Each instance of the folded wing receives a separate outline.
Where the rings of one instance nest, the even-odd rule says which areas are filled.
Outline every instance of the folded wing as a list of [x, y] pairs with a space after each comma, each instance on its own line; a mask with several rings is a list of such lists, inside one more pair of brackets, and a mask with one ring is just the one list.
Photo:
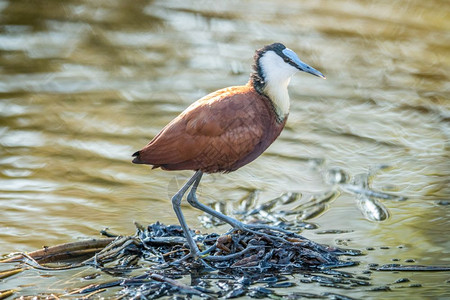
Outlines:
[[247, 86], [241, 86], [220, 90], [195, 102], [170, 123], [143, 149], [135, 153], [136, 159], [132, 162], [148, 164], [168, 170], [201, 170], [205, 172], [224, 172], [231, 171], [239, 167], [239, 162], [261, 147], [268, 125], [267, 118], [271, 117], [266, 103], [261, 100], [261, 96], [253, 89]]

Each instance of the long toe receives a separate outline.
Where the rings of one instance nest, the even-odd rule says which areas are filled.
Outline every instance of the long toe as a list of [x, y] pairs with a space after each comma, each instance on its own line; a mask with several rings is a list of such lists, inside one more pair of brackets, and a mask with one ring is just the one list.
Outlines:
[[285, 229], [278, 226], [274, 226], [263, 224], [243, 224], [244, 226], [245, 227], [253, 229], [263, 229], [276, 232], [280, 232], [290, 236], [300, 237], [300, 235]]
[[254, 234], [254, 235], [263, 237], [267, 239], [284, 243], [292, 243], [285, 238], [289, 238], [287, 237], [304, 238], [297, 234], [276, 226], [271, 226], [263, 224], [245, 224], [240, 222], [239, 226], [236, 226], [235, 229]]
[[174, 266], [175, 265], [179, 265], [183, 263], [187, 264], [191, 264], [192, 268], [201, 268], [205, 271], [212, 271], [217, 270], [211, 266], [207, 263], [205, 262], [204, 258], [205, 254], [198, 252], [194, 253], [192, 250], [190, 253], [184, 256], [183, 257], [172, 262], [168, 265]]

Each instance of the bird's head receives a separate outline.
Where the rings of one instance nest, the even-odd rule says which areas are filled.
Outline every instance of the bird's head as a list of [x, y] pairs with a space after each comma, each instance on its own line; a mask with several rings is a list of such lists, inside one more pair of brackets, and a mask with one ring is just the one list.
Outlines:
[[255, 59], [253, 80], [257, 80], [256, 84], [262, 89], [265, 85], [271, 81], [282, 82], [287, 80], [298, 71], [302, 71], [326, 79], [322, 73], [301, 61], [295, 52], [280, 43], [275, 43], [266, 46], [256, 51], [254, 58]]
[[299, 59], [295, 52], [294, 52], [280, 43], [276, 43], [266, 46], [256, 51], [254, 58], [254, 71], [251, 75], [250, 82], [257, 92], [266, 96], [272, 101], [277, 115], [277, 119], [281, 121], [285, 119], [289, 112], [290, 102], [287, 88], [291, 78], [296, 72], [301, 71], [306, 72], [325, 79], [325, 77], [322, 73], [303, 62]]

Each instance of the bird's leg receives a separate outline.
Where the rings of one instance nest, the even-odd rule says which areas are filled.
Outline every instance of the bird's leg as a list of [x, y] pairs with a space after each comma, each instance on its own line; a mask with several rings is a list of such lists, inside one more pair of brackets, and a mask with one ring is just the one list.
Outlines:
[[202, 173], [196, 180], [193, 184], [193, 185], [187, 197], [187, 200], [190, 205], [211, 215], [229, 224], [235, 228], [242, 229], [244, 225], [243, 223], [237, 220], [227, 216], [219, 212], [214, 210], [208, 206], [205, 205], [199, 202], [196, 195], [196, 191], [197, 189], [202, 176]]
[[202, 176], [202, 171], [196, 171], [196, 172], [171, 199], [174, 210], [181, 226], [188, 243], [190, 250], [190, 255], [195, 259], [199, 257], [200, 253], [196, 243], [191, 235], [187, 224], [183, 214], [180, 207], [181, 201], [184, 195], [191, 185], [195, 182], [197, 186]]
[[257, 235], [264, 236], [270, 239], [274, 239], [285, 242], [286, 240], [282, 238], [275, 236], [252, 230], [252, 228], [257, 229], [265, 229], [277, 231], [287, 234], [292, 235], [296, 235], [289, 231], [285, 230], [281, 228], [264, 225], [247, 225], [233, 218], [227, 216], [199, 202], [196, 195], [196, 191], [202, 176], [201, 173], [196, 179], [192, 186], [187, 198], [188, 203], [194, 207], [203, 211], [229, 224], [234, 228], [253, 233]]

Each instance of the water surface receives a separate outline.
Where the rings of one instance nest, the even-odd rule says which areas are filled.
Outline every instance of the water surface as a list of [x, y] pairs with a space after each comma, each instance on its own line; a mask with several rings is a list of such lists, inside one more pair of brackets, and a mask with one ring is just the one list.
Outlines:
[[[96, 236], [105, 227], [116, 233], [129, 234], [134, 232], [133, 220], [145, 224], [154, 222], [177, 223], [169, 198], [192, 172], [167, 172], [131, 164], [131, 154], [142, 147], [166, 124], [191, 103], [206, 94], [226, 86], [246, 84], [250, 72], [254, 50], [273, 42], [282, 42], [298, 53], [299, 57], [326, 75], [327, 81], [302, 73], [295, 76], [290, 84], [291, 111], [286, 128], [276, 142], [255, 162], [231, 174], [206, 176], [201, 184], [200, 199], [206, 203], [226, 202], [230, 211], [250, 192], [258, 191], [258, 203], [268, 201], [285, 192], [300, 192], [302, 201], [332, 188], [325, 175], [331, 169], [341, 168], [352, 177], [371, 173], [370, 184], [373, 189], [409, 199], [405, 201], [380, 201], [391, 215], [383, 222], [369, 221], [358, 209], [355, 195], [344, 192], [326, 206], [325, 212], [310, 220], [319, 228], [303, 231], [304, 235], [318, 242], [364, 250], [363, 263], [392, 263], [392, 259], [414, 259], [414, 264], [449, 265], [450, 249], [449, 119], [450, 115], [450, 11], [447, 1], [273, 1], [225, 1], [212, 3], [200, 1], [88, 1], [78, 0], [34, 2], [16, 0], [0, 2], [0, 199], [2, 206], [0, 217], [0, 253], [32, 250], [42, 247]], [[449, 295], [448, 273], [410, 273], [375, 273], [371, 275], [373, 286], [389, 285], [402, 276], [423, 285], [419, 288], [391, 286], [389, 297]], [[366, 287], [350, 291], [314, 286], [317, 292], [335, 292], [357, 297], [384, 297]], [[184, 211], [191, 227], [202, 228], [198, 218], [201, 213], [185, 205]], [[26, 277], [0, 282], [9, 287], [30, 283]], [[25, 295], [43, 291], [32, 284], [22, 290]], [[294, 290], [308, 291], [312, 285], [299, 284]], [[336, 228], [343, 233], [319, 234]], [[222, 227], [205, 230], [225, 231]]]

